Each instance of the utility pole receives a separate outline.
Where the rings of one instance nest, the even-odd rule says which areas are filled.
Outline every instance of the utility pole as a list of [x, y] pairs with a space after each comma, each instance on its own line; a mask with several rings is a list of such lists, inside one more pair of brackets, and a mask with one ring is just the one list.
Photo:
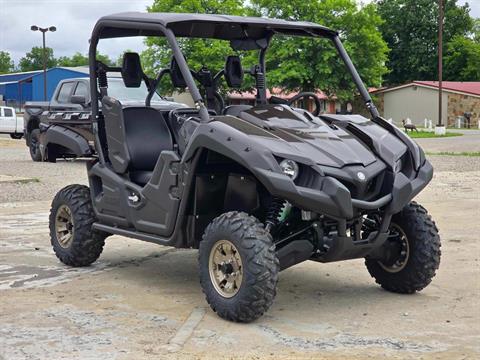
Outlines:
[[438, 89], [439, 94], [438, 107], [438, 121], [436, 129], [436, 134], [441, 135], [445, 135], [445, 128], [442, 121], [443, 107], [443, 33], [444, 13], [443, 0], [439, 0], [439, 13], [438, 22], [439, 22], [438, 29], [438, 71], [439, 85]]
[[42, 32], [43, 44], [43, 60], [44, 88], [44, 101], [47, 101], [47, 59], [46, 48], [45, 33], [48, 31], [54, 32], [56, 31], [56, 27], [55, 26], [51, 26], [48, 28], [41, 28], [35, 25], [32, 25], [31, 28], [32, 31], [38, 31]]

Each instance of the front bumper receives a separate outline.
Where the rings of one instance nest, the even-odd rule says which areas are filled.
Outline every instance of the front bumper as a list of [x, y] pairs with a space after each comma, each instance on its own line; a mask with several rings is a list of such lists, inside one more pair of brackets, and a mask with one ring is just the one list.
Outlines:
[[416, 196], [430, 181], [433, 175], [433, 168], [429, 162], [425, 161], [416, 174], [415, 178], [410, 179], [402, 173], [397, 173], [394, 178], [391, 192], [371, 201], [366, 201], [352, 198], [351, 194], [347, 187], [338, 180], [333, 177], [327, 176], [323, 177], [320, 189], [313, 189], [295, 185], [294, 182], [285, 175], [261, 169], [257, 169], [260, 180], [267, 188], [272, 195], [279, 197], [288, 201], [293, 205], [302, 209], [311, 211], [328, 216], [334, 219], [342, 219], [347, 220], [352, 219], [359, 210], [369, 210], [384, 209], [385, 215], [392, 215], [398, 212]]

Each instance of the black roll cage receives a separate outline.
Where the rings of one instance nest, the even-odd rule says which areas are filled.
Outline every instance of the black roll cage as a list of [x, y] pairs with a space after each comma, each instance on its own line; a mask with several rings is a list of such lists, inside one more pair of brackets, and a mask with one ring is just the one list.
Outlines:
[[[114, 29], [123, 30], [134, 30], [135, 34], [126, 33], [125, 35], [119, 34], [115, 36], [105, 36], [105, 38], [139, 36], [164, 36], [171, 47], [174, 57], [184, 78], [202, 122], [208, 122], [210, 117], [206, 106], [187, 63], [180, 48], [173, 30], [159, 22], [145, 21], [134, 19], [117, 20], [106, 17], [99, 20], [93, 30], [90, 41], [89, 53], [90, 90], [92, 107], [93, 131], [96, 143], [101, 145], [98, 129], [99, 111], [99, 93], [97, 87], [98, 67], [96, 57], [97, 45], [102, 36], [102, 31]], [[298, 34], [291, 33], [292, 36], [320, 37], [329, 38], [333, 42], [335, 47], [346, 66], [373, 119], [379, 118], [379, 113], [372, 100], [368, 91], [340, 39], [339, 34], [325, 27], [322, 34], [312, 32], [307, 29], [303, 29], [304, 33]], [[276, 32], [265, 27], [269, 34], [266, 46], [259, 49], [259, 72], [265, 74], [266, 69], [265, 56], [270, 40]], [[266, 85], [264, 80], [262, 88], [257, 87], [256, 101], [260, 103], [266, 102]], [[98, 155], [101, 163], [105, 163], [102, 146], [97, 146]], [[219, 38], [214, 36], [204, 36], [204, 38]]]

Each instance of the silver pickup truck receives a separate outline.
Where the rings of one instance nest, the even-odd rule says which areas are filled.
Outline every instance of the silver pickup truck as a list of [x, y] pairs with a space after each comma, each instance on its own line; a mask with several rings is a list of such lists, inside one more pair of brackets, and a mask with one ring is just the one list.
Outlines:
[[[32, 161], [44, 161], [55, 162], [57, 158], [90, 157], [95, 155], [93, 140], [91, 114], [90, 87], [88, 78], [75, 78], [60, 81], [55, 90], [50, 102], [27, 102], [25, 106], [24, 123], [26, 144], [29, 148]], [[126, 88], [121, 77], [113, 77], [108, 80], [108, 90], [110, 95], [120, 101], [123, 106], [143, 106], [148, 92], [145, 84], [137, 88]], [[151, 106], [160, 111], [168, 111], [187, 106], [183, 104], [165, 100], [155, 93], [151, 101]]]

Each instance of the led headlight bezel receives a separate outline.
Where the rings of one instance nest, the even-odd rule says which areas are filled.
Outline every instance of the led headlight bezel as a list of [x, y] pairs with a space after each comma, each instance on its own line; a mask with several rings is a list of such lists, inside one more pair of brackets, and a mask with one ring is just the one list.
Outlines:
[[293, 180], [294, 180], [298, 177], [299, 173], [299, 165], [293, 160], [288, 159], [284, 159], [279, 163], [280, 167], [281, 168], [283, 173], [288, 176]]

